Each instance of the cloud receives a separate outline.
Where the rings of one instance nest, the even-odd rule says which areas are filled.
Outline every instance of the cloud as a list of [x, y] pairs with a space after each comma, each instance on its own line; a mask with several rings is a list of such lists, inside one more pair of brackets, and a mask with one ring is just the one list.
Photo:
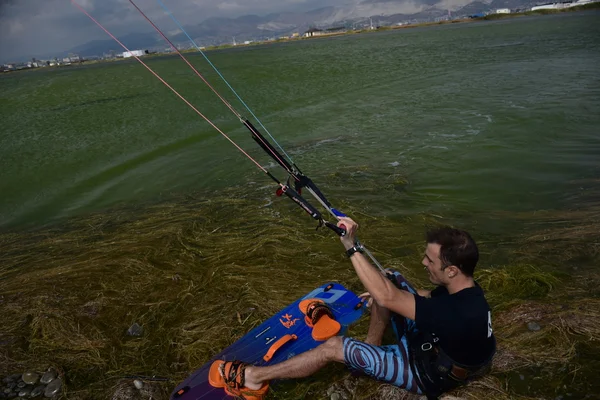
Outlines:
[[[0, 62], [20, 60], [33, 56], [38, 57], [61, 53], [92, 40], [102, 40], [107, 38], [106, 34], [67, 0], [0, 0]], [[211, 17], [224, 17], [235, 18], [247, 14], [264, 15], [287, 11], [309, 11], [328, 6], [335, 6], [338, 13], [334, 18], [340, 19], [402, 12], [406, 13], [417, 12], [423, 9], [425, 3], [432, 4], [431, 0], [224, 0], [160, 0], [172, 11], [174, 16], [185, 25], [197, 24]], [[154, 30], [139, 14], [128, 0], [74, 0], [82, 7], [114, 34], [120, 36], [130, 33], [149, 33]], [[162, 8], [157, 0], [134, 0], [137, 5], [160, 27], [166, 32], [175, 33], [178, 28]], [[473, 0], [440, 0], [444, 5], [468, 3]]]
[[21, 22], [17, 21], [8, 21], [8, 26], [7, 26], [9, 34], [10, 35], [15, 36], [22, 33], [24, 30], [24, 26]]

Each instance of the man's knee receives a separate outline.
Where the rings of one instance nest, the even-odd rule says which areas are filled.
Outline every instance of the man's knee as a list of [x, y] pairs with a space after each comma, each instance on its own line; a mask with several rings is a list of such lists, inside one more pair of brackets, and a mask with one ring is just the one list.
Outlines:
[[343, 339], [341, 336], [334, 336], [326, 341], [320, 346], [322, 350], [324, 355], [328, 361], [344, 362], [344, 358]]

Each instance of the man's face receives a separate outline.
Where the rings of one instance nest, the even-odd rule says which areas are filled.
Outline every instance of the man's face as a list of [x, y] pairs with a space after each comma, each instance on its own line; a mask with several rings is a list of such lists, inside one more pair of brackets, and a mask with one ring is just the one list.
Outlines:
[[424, 257], [422, 263], [425, 267], [429, 274], [429, 278], [432, 283], [438, 285], [442, 285], [445, 281], [445, 274], [442, 268], [442, 262], [440, 258], [440, 253], [441, 245], [433, 243], [428, 243], [426, 249]]

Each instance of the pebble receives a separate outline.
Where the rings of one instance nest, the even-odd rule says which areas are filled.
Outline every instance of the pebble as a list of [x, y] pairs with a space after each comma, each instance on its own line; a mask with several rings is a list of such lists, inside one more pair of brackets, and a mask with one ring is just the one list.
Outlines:
[[541, 330], [541, 326], [535, 322], [529, 322], [527, 325], [528, 329], [531, 331], [537, 331]]
[[26, 387], [19, 391], [18, 396], [20, 397], [24, 397], [28, 396], [31, 392], [31, 388], [30, 387]]
[[38, 382], [39, 376], [37, 373], [31, 372], [27, 372], [22, 375], [22, 380], [27, 384], [32, 385]]
[[8, 394], [12, 392], [11, 388], [7, 388], [2, 391], [6, 394]]
[[19, 388], [24, 388], [26, 385], [26, 383], [22, 381], [18, 383], [17, 386]]
[[341, 397], [339, 393], [335, 392], [333, 394], [332, 392], [330, 399], [333, 400], [341, 400]]
[[30, 397], [33, 398], [34, 398], [43, 394], [45, 390], [46, 386], [45, 385], [41, 385], [36, 387], [31, 391]]
[[62, 385], [62, 381], [59, 377], [48, 384], [44, 392], [44, 396], [47, 397], [52, 397], [57, 394], [60, 390]]
[[43, 374], [40, 380], [41, 383], [43, 384], [47, 384], [49, 383], [57, 377], [57, 374], [55, 370], [51, 368], [49, 370]]
[[141, 336], [143, 333], [143, 327], [136, 323], [135, 323], [128, 329], [127, 334], [130, 336]]
[[142, 389], [143, 385], [143, 382], [140, 380], [135, 379], [133, 383], [135, 387], [139, 390]]

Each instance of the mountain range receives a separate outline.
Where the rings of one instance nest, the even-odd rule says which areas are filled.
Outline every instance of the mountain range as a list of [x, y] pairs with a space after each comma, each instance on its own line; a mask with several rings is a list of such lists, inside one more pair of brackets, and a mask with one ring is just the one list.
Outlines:
[[[364, 0], [355, 4], [341, 7], [326, 7], [304, 12], [285, 12], [262, 16], [254, 15], [247, 15], [236, 18], [209, 18], [197, 24], [183, 27], [199, 46], [230, 43], [235, 39], [238, 43], [253, 40], [263, 40], [297, 33], [301, 34], [310, 28], [319, 28], [323, 29], [341, 26], [350, 27], [365, 27], [371, 25], [390, 25], [408, 22], [422, 22], [445, 16], [450, 12], [453, 17], [466, 17], [474, 14], [502, 8], [514, 9], [528, 7], [539, 3], [534, 0], [423, 0], [418, 3], [411, 0]], [[132, 33], [118, 38], [130, 49], [149, 49], [160, 50], [168, 47], [158, 34]], [[121, 52], [120, 48], [112, 39], [92, 41], [71, 49], [67, 52], [84, 56], [101, 55], [110, 51]], [[187, 45], [189, 39], [181, 32], [170, 37], [175, 44]]]

